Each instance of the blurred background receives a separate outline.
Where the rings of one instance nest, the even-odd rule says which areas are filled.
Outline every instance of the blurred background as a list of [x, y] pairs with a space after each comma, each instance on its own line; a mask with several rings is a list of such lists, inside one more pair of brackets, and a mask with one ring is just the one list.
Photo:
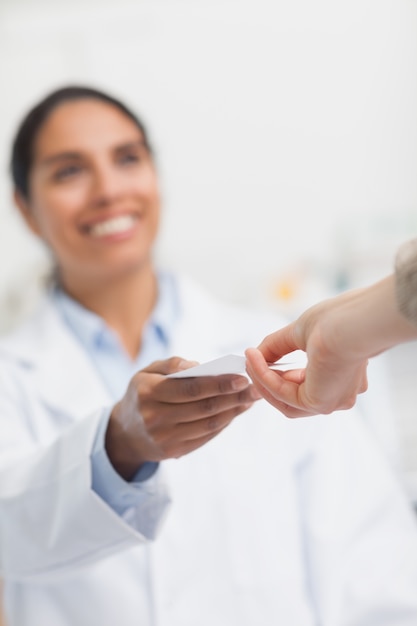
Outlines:
[[[391, 271], [397, 245], [417, 232], [417, 0], [145, 0], [35, 0], [0, 0], [0, 284], [0, 332], [6, 331], [32, 307], [38, 295], [40, 277], [48, 261], [44, 250], [28, 235], [14, 209], [8, 171], [10, 144], [19, 120], [33, 104], [51, 90], [69, 83], [86, 84], [109, 91], [123, 100], [144, 119], [155, 147], [164, 197], [164, 223], [158, 249], [159, 263], [188, 273], [222, 297], [240, 304], [282, 310], [291, 318], [318, 299], [347, 288], [368, 284]], [[362, 400], [371, 422], [397, 469], [411, 498], [417, 503], [417, 392], [415, 382], [416, 344], [409, 344], [377, 359], [374, 392]], [[386, 375], [390, 384], [380, 383]]]

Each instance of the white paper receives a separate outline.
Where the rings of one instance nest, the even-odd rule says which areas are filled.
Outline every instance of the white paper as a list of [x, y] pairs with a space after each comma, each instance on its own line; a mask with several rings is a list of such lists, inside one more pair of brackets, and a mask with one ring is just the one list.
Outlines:
[[[213, 376], [229, 374], [246, 374], [246, 357], [234, 354], [230, 354], [199, 365], [168, 375], [168, 377], [175, 378], [184, 378], [208, 376]], [[286, 360], [269, 365], [271, 369], [288, 369], [288, 366], [295, 364], [295, 361], [288, 361]]]
[[183, 378], [207, 376], [213, 376], [225, 374], [240, 374], [245, 373], [246, 357], [230, 354], [211, 361], [168, 375], [168, 377], [175, 378]]

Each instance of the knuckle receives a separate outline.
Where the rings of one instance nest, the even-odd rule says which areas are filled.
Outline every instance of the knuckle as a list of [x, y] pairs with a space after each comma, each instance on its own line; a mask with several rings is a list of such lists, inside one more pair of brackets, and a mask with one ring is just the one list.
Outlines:
[[144, 391], [146, 392], [141, 392], [137, 394], [136, 403], [137, 409], [144, 418], [148, 413], [153, 413], [153, 403], [149, 391]]
[[169, 458], [170, 454], [170, 450], [172, 445], [171, 439], [168, 434], [157, 430], [150, 435], [152, 440], [153, 445], [158, 452], [161, 459]]
[[347, 410], [353, 408], [356, 402], [356, 394], [353, 396], [347, 397], [343, 405], [343, 409]]
[[206, 419], [205, 422], [205, 433], [209, 434], [217, 431], [220, 427], [220, 421], [217, 415], [216, 416], [212, 416]]
[[239, 403], [244, 403], [253, 402], [253, 400], [252, 393], [253, 393], [251, 388], [248, 388], [238, 393], [237, 398], [237, 399]]
[[167, 362], [168, 368], [170, 372], [171, 373], [175, 372], [179, 370], [183, 361], [182, 357], [174, 356], [169, 358]]
[[170, 450], [169, 457], [172, 458], [178, 459], [187, 454], [194, 448], [193, 442], [187, 441], [178, 442], [178, 441], [171, 446]]
[[319, 409], [318, 409], [315, 407], [311, 407], [311, 410], [315, 411], [317, 413], [319, 412], [324, 415], [330, 415], [334, 410], [335, 409], [331, 406], [325, 406]]
[[145, 409], [145, 411], [142, 410], [143, 419], [146, 429], [149, 433], [153, 433], [160, 423], [160, 418], [159, 414], [155, 411], [151, 409]]
[[150, 376], [146, 374], [139, 371], [132, 379], [131, 384], [138, 395], [141, 399], [149, 397], [151, 393], [152, 388]]
[[234, 418], [238, 416], [242, 413], [248, 408], [250, 408], [246, 405], [242, 406], [236, 407], [229, 411], [227, 416], [227, 420], [226, 421], [225, 426], [229, 424]]
[[200, 385], [197, 379], [195, 378], [185, 378], [182, 384], [183, 384], [183, 390], [186, 396], [193, 397], [197, 397], [200, 393]]
[[333, 398], [329, 398], [324, 401], [319, 399], [315, 399], [315, 400], [307, 404], [303, 408], [309, 411], [312, 411], [317, 414], [329, 415], [339, 408], [341, 407], [337, 400]]
[[218, 407], [218, 400], [214, 397], [208, 397], [202, 401], [202, 408], [204, 413], [209, 415], [217, 411]]
[[217, 385], [219, 394], [222, 394], [230, 392], [232, 388], [231, 383], [231, 381], [227, 378], [219, 378]]

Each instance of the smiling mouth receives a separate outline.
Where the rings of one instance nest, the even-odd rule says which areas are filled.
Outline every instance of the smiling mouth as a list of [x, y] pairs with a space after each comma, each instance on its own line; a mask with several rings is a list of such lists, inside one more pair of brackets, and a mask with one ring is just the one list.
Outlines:
[[132, 229], [136, 222], [136, 218], [131, 215], [124, 215], [122, 216], [118, 216], [93, 225], [88, 230], [89, 234], [95, 238], [99, 238], [111, 235], [122, 234]]

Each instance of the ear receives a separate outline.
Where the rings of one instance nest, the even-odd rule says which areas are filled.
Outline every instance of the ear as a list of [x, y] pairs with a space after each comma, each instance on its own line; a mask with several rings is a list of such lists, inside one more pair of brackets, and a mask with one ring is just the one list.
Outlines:
[[19, 211], [25, 222], [31, 231], [37, 236], [41, 237], [41, 233], [38, 222], [35, 216], [33, 211], [29, 205], [28, 201], [18, 190], [14, 190], [14, 201]]

